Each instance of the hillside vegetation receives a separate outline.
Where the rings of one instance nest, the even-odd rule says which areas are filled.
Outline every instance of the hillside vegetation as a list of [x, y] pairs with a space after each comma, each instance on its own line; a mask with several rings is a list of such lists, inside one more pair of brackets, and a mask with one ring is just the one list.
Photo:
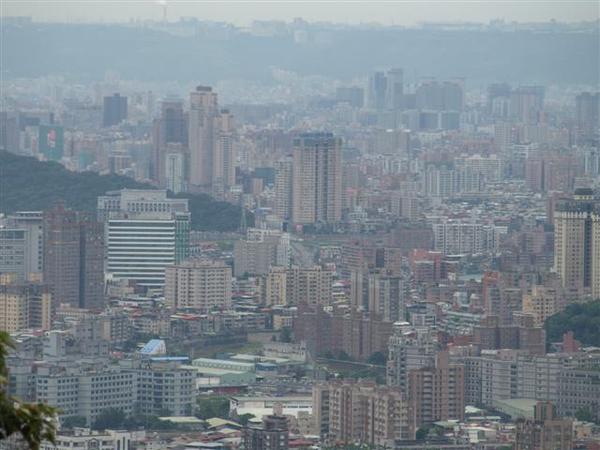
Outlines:
[[[72, 172], [55, 162], [40, 162], [34, 158], [15, 155], [7, 152], [0, 152], [0, 212], [9, 213], [20, 210], [45, 210], [58, 201], [64, 201], [67, 206], [73, 209], [87, 211], [95, 211], [98, 196], [103, 195], [108, 191], [126, 188], [153, 189], [151, 185], [140, 183], [130, 178], [116, 175], [102, 175], [92, 172]], [[181, 194], [182, 197], [188, 198], [192, 217], [192, 228], [196, 230], [211, 231], [234, 231], [240, 223], [240, 207], [226, 202], [216, 201], [208, 195], [200, 194]], [[248, 224], [252, 223], [252, 217], [248, 213]]]
[[568, 331], [573, 331], [575, 338], [581, 342], [584, 346], [600, 346], [600, 299], [586, 303], [569, 305], [565, 310], [552, 316], [546, 320], [545, 326], [548, 342], [554, 342], [561, 341], [564, 333]]

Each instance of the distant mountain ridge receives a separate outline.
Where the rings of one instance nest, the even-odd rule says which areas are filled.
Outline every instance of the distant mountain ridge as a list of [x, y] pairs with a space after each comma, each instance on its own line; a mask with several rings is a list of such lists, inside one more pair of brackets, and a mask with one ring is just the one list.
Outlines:
[[[71, 172], [56, 162], [41, 162], [33, 158], [0, 151], [0, 211], [5, 214], [21, 210], [45, 210], [58, 201], [64, 201], [67, 206], [73, 209], [87, 211], [95, 211], [97, 206], [97, 197], [109, 191], [127, 188], [136, 189], [155, 189], [150, 185], [138, 182], [130, 178], [116, 175], [102, 175], [92, 172]], [[182, 194], [181, 197], [188, 198], [190, 210], [192, 214], [192, 228], [197, 230], [216, 231], [235, 231], [240, 221], [241, 208], [226, 202], [217, 201], [205, 194]], [[247, 212], [247, 223], [253, 223], [253, 216]]]
[[138, 79], [144, 81], [214, 82], [221, 80], [244, 78], [249, 81], [272, 82], [271, 69], [275, 67], [305, 75], [321, 75], [343, 80], [365, 75], [380, 67], [403, 67], [408, 78], [431, 76], [442, 78], [466, 77], [469, 83], [477, 84], [504, 80], [516, 84], [599, 84], [600, 32], [539, 31], [523, 30], [511, 31], [482, 30], [366, 29], [313, 30], [309, 41], [301, 44], [294, 42], [293, 36], [261, 37], [235, 32], [226, 38], [206, 31], [194, 36], [177, 36], [154, 29], [121, 25], [32, 23], [18, 25], [6, 24], [2, 30], [3, 52], [3, 73], [5, 77], [36, 77], [54, 74], [63, 74], [83, 79], [94, 80], [102, 79], [106, 70], [115, 70], [125, 79]]

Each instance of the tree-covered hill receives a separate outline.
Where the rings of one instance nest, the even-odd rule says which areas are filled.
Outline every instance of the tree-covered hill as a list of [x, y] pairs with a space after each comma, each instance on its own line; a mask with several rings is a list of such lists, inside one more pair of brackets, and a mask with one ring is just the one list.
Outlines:
[[576, 339], [586, 346], [600, 346], [600, 299], [586, 303], [569, 305], [565, 310], [552, 316], [545, 321], [545, 326], [548, 342], [556, 342], [561, 340], [564, 333], [568, 331], [573, 331]]
[[[114, 175], [102, 175], [92, 172], [72, 172], [55, 162], [40, 162], [34, 158], [15, 155], [7, 152], [0, 151], [0, 212], [8, 213], [20, 210], [45, 210], [57, 201], [64, 201], [67, 206], [76, 210], [95, 211], [97, 203], [97, 197], [111, 190], [130, 188], [152, 189], [153, 187], [126, 177]], [[190, 209], [192, 213], [192, 228], [198, 230], [234, 231], [240, 222], [240, 208], [227, 202], [216, 201], [207, 195], [185, 194], [184, 197], [189, 199]], [[248, 222], [253, 221], [250, 216]]]

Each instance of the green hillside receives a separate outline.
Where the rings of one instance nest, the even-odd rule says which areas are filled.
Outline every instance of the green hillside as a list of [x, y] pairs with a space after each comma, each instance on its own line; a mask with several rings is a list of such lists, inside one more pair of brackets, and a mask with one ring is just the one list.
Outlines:
[[[57, 201], [64, 201], [67, 206], [76, 210], [95, 211], [98, 197], [111, 190], [117, 190], [125, 188], [143, 188], [152, 189], [153, 187], [126, 177], [114, 175], [102, 175], [92, 172], [72, 172], [55, 162], [40, 162], [34, 158], [15, 155], [7, 152], [0, 151], [0, 212], [8, 213], [20, 210], [45, 210]], [[192, 215], [192, 229], [199, 230], [234, 231], [240, 222], [240, 207], [226, 202], [216, 201], [207, 195], [201, 194], [196, 195], [186, 194], [181, 196], [188, 198]], [[248, 212], [248, 223], [252, 223], [253, 219]]]
[[591, 302], [571, 304], [565, 310], [550, 317], [546, 321], [544, 326], [546, 331], [548, 342], [556, 342], [561, 341], [563, 334], [569, 331], [574, 331], [574, 337], [578, 340], [585, 346], [600, 346], [600, 300], [596, 300]]

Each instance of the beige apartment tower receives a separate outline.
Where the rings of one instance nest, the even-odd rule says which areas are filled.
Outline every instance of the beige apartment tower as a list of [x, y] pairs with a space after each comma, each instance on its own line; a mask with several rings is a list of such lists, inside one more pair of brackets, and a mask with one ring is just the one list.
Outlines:
[[554, 269], [559, 276], [564, 287], [589, 290], [595, 298], [600, 295], [600, 201], [594, 198], [594, 192], [590, 189], [577, 189], [571, 199], [564, 199], [557, 202], [554, 215], [555, 233], [555, 250]]
[[216, 308], [228, 308], [231, 303], [231, 290], [232, 272], [230, 267], [221, 262], [205, 261], [189, 261], [176, 265], [167, 267], [165, 271], [165, 299], [168, 306], [174, 309], [189, 309], [205, 313]]
[[298, 224], [335, 223], [341, 219], [342, 201], [341, 158], [341, 140], [334, 137], [332, 133], [304, 133], [294, 139], [293, 146], [293, 181], [292, 204], [292, 222]]
[[4, 276], [0, 278], [0, 331], [5, 331], [11, 333], [28, 329], [45, 330], [49, 330], [51, 323], [51, 294], [48, 286], [34, 283], [24, 284], [12, 283], [16, 280], [12, 277]]

